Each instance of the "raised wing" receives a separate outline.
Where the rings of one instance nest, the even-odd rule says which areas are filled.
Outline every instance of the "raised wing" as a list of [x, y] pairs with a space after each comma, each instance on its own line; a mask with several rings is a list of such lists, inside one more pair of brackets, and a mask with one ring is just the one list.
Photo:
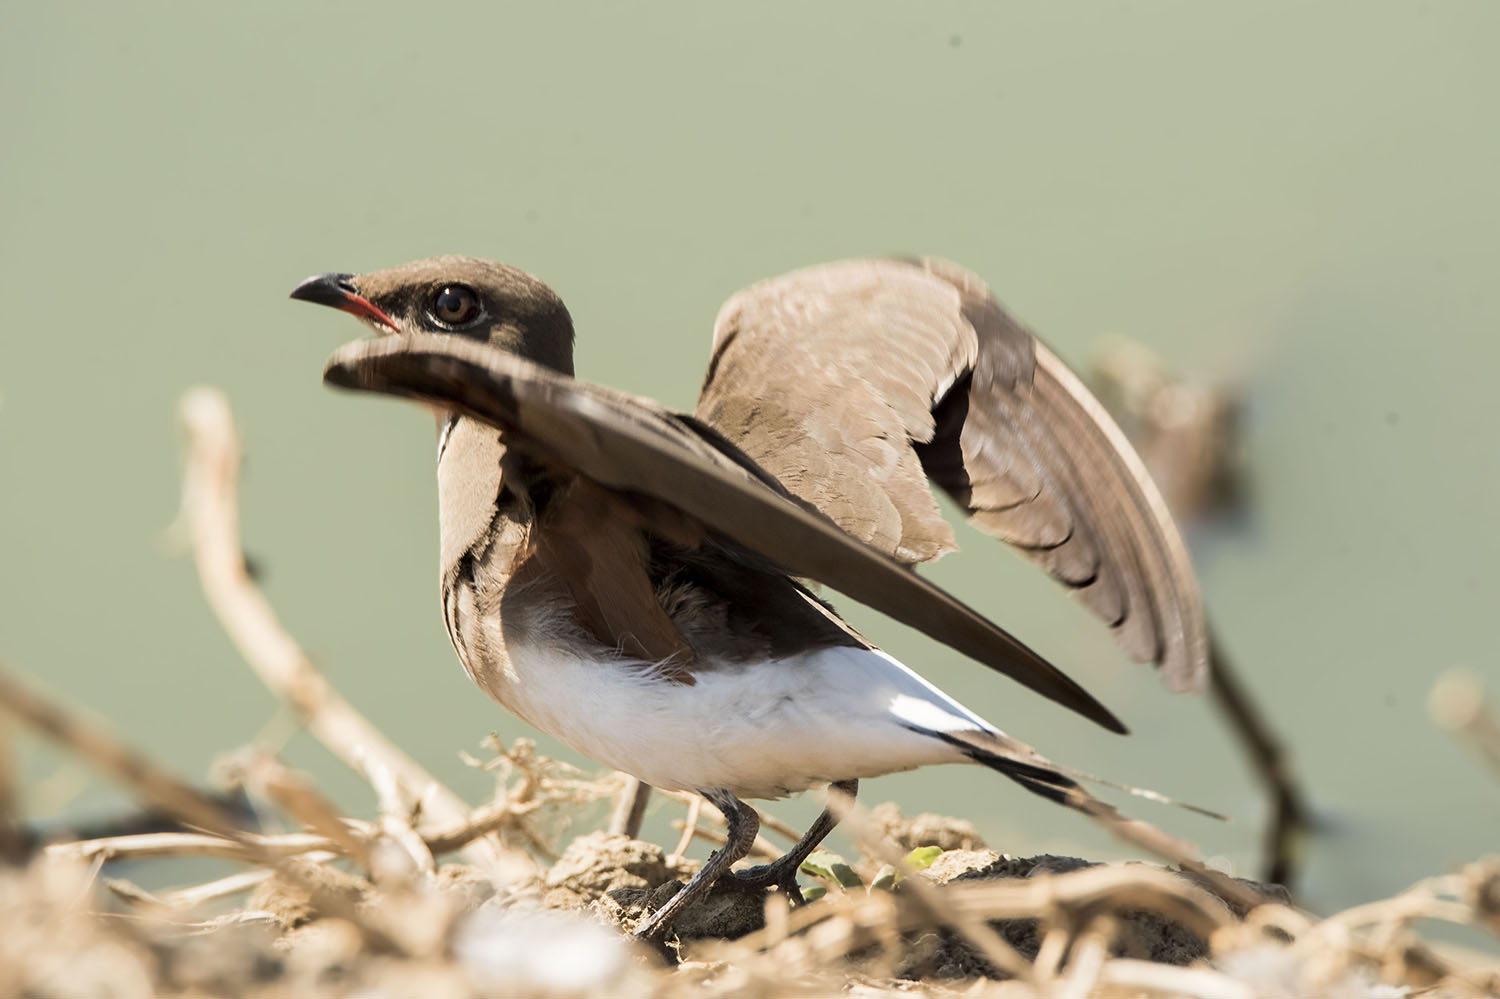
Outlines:
[[490, 346], [461, 337], [430, 334], [400, 334], [346, 344], [329, 361], [323, 378], [332, 385], [406, 397], [449, 408], [493, 426], [507, 434], [506, 444], [544, 462], [568, 468], [608, 488], [648, 495], [699, 521], [717, 534], [778, 563], [791, 574], [813, 578], [913, 627], [1112, 730], [1125, 732], [1121, 722], [1081, 687], [1013, 637], [941, 589], [870, 546], [855, 539], [823, 515], [790, 497], [726, 442], [652, 402], [572, 379]]
[[929, 478], [967, 508], [975, 526], [1010, 543], [1057, 578], [1108, 624], [1133, 659], [1160, 663], [1165, 682], [1174, 690], [1199, 689], [1207, 672], [1208, 642], [1199, 593], [1182, 539], [1137, 454], [1098, 402], [1057, 357], [1002, 309], [982, 282], [956, 265], [940, 261], [863, 260], [812, 267], [752, 286], [729, 299], [716, 320], [713, 354], [695, 415], [724, 434], [791, 490], [854, 535], [905, 564], [930, 560], [957, 546], [928, 486]]

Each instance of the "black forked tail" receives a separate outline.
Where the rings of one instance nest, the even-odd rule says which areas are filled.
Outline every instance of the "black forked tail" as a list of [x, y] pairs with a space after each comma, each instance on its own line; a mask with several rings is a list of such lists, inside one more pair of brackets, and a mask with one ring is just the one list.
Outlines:
[[[1064, 770], [1019, 741], [997, 733], [981, 730], [943, 732], [912, 726], [914, 730], [933, 736], [957, 748], [972, 760], [998, 771], [1029, 791], [1082, 813], [1103, 825], [1121, 839], [1179, 865], [1188, 867], [1215, 878], [1220, 877], [1202, 866], [1195, 846], [1163, 832], [1150, 824], [1128, 818], [1113, 806], [1092, 795], [1074, 779], [1095, 780], [1090, 775]], [[1116, 784], [1128, 792], [1172, 804], [1180, 804], [1158, 793]], [[1213, 817], [1224, 818], [1215, 813], [1189, 805], [1180, 805]]]
[[1027, 790], [1060, 804], [1091, 814], [1096, 812], [1085, 803], [1097, 803], [1076, 781], [1024, 744], [1004, 736], [978, 730], [954, 732], [944, 732], [927, 729], [915, 729], [953, 745], [971, 759], [1001, 773]]
[[1113, 781], [1054, 764], [1024, 743], [1000, 734], [978, 730], [946, 732], [914, 727], [914, 729], [953, 745], [971, 759], [1001, 773], [1031, 792], [1091, 816], [1109, 821], [1125, 820], [1125, 816], [1112, 806], [1096, 798], [1079, 784], [1078, 779], [1090, 781], [1163, 804], [1171, 805], [1222, 821], [1228, 820], [1223, 814], [1171, 798], [1159, 792]]

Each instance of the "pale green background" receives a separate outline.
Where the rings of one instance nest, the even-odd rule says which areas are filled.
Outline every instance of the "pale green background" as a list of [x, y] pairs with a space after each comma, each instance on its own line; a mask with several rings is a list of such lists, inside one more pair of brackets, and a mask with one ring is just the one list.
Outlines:
[[[1255, 514], [1246, 528], [1194, 538], [1208, 601], [1232, 649], [1290, 741], [1329, 826], [1310, 854], [1306, 900], [1318, 907], [1366, 899], [1496, 848], [1500, 786], [1427, 721], [1423, 699], [1437, 673], [1458, 662], [1497, 675], [1500, 450], [1496, 447], [1500, 239], [1499, 6], [1477, 3], [742, 4], [8, 4], [0, 18], [3, 333], [0, 337], [0, 653], [196, 779], [214, 753], [253, 739], [275, 709], [206, 612], [190, 563], [167, 550], [179, 476], [175, 399], [198, 382], [228, 390], [247, 438], [244, 531], [283, 619], [354, 702], [424, 762], [477, 798], [486, 784], [455, 761], [487, 731], [528, 731], [468, 686], [443, 636], [436, 593], [431, 420], [407, 406], [335, 395], [318, 383], [323, 357], [359, 327], [285, 297], [310, 272], [369, 269], [443, 251], [495, 256], [539, 273], [566, 297], [578, 322], [580, 375], [690, 407], [719, 301], [748, 281], [821, 259], [895, 251], [944, 254], [973, 267], [1065, 356], [1080, 362], [1106, 332], [1138, 337], [1199, 378], [1248, 377]], [[844, 604], [889, 649], [1054, 758], [1235, 813], [1229, 827], [1140, 803], [1133, 808], [1250, 871], [1262, 817], [1259, 796], [1204, 701], [1170, 698], [1042, 575], [968, 531], [971, 548], [932, 573], [1094, 687], [1138, 734], [1113, 738], [914, 634]], [[870, 782], [868, 798], [970, 816], [1002, 850], [1113, 853], [1104, 835], [983, 771], [953, 768]], [[321, 772], [352, 809], [372, 808], [360, 785], [303, 738], [289, 757]], [[43, 812], [62, 796], [66, 773], [31, 796]], [[28, 748], [28, 774], [55, 774], [57, 762]], [[69, 806], [77, 814], [103, 806], [94, 791]]]

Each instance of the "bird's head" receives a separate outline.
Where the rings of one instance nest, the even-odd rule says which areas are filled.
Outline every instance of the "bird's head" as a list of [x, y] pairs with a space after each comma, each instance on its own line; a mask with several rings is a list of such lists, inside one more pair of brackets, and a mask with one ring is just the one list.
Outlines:
[[573, 326], [565, 306], [552, 290], [530, 274], [503, 264], [470, 257], [446, 256], [410, 262], [393, 268], [360, 275], [332, 273], [309, 278], [292, 290], [291, 298], [332, 306], [359, 318], [379, 334], [402, 332], [444, 333], [475, 338], [571, 376], [573, 372]]

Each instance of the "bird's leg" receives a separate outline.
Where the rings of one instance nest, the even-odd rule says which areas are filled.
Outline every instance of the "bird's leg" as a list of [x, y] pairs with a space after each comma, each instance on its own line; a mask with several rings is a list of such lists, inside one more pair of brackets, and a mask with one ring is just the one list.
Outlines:
[[726, 843], [711, 855], [700, 871], [678, 892], [635, 931], [636, 938], [659, 941], [686, 907], [703, 894], [735, 863], [748, 854], [758, 833], [760, 822], [756, 811], [722, 789], [699, 792], [724, 813], [727, 824]]
[[[838, 817], [831, 808], [825, 808], [798, 843], [776, 861], [741, 871], [731, 871], [730, 875], [741, 885], [751, 888], [762, 888], [775, 885], [795, 902], [801, 903], [802, 897], [797, 881], [797, 874], [801, 865], [838, 823]], [[832, 783], [831, 788], [853, 799], [858, 789], [858, 781], [853, 779]]]
[[651, 792], [651, 786], [632, 776], [626, 775], [626, 781], [609, 821], [608, 830], [609, 834], [622, 834], [631, 839], [639, 838], [640, 830]]

